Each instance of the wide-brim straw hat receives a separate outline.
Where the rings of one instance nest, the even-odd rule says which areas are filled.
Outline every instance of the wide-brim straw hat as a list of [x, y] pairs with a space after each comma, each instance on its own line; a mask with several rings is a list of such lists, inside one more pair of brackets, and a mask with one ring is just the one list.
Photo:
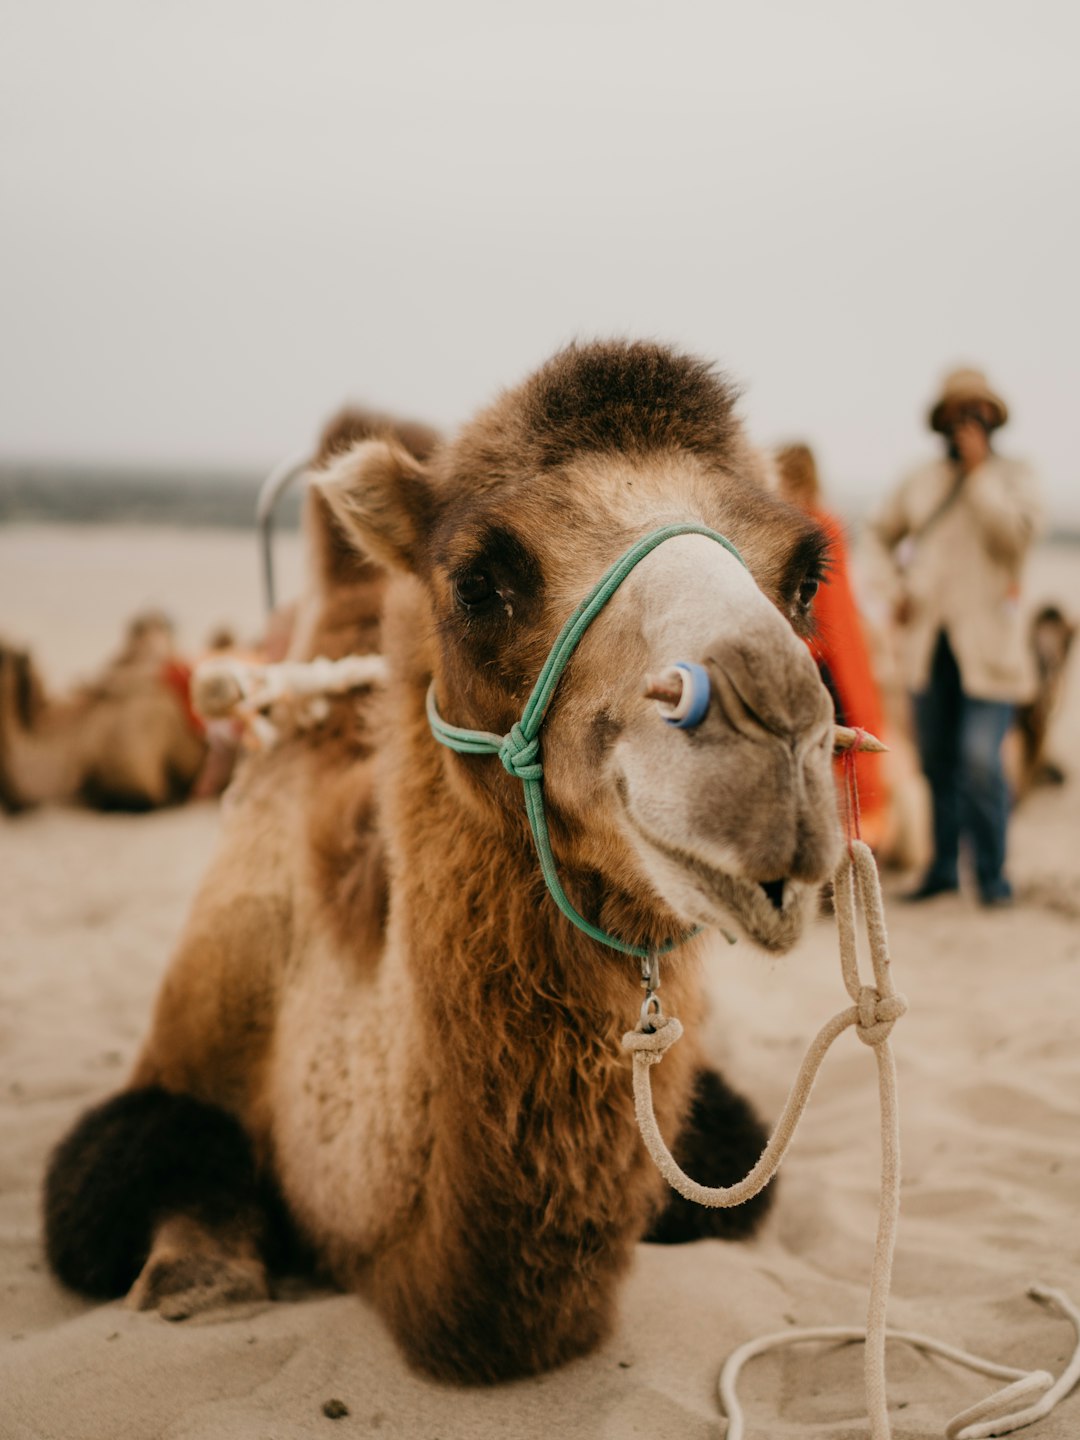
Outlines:
[[977, 408], [983, 413], [988, 429], [997, 429], [1008, 421], [1008, 409], [1005, 402], [990, 386], [983, 372], [972, 368], [960, 368], [948, 374], [943, 383], [941, 393], [929, 412], [929, 425], [934, 431], [944, 432], [957, 411]]

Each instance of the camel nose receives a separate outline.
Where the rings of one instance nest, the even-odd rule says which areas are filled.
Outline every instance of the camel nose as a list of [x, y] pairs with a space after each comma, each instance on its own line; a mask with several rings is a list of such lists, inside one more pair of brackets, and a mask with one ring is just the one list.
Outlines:
[[[645, 675], [643, 697], [655, 701], [664, 719], [678, 728], [691, 729], [699, 725], [706, 715], [711, 697], [711, 682], [706, 668], [693, 662], [680, 662], [657, 674]], [[888, 749], [881, 741], [867, 731], [836, 725], [834, 729], [834, 752], [838, 754], [851, 750], [879, 753]]]

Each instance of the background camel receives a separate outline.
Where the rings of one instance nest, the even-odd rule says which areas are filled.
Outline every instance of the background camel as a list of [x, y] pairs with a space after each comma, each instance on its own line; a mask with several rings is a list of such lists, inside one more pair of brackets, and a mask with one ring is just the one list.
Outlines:
[[1043, 605], [1031, 620], [1030, 642], [1035, 661], [1037, 691], [1035, 699], [1018, 709], [1016, 728], [1019, 743], [1011, 778], [1015, 794], [1020, 800], [1036, 785], [1041, 783], [1060, 784], [1065, 780], [1065, 771], [1049, 752], [1051, 724], [1063, 701], [1067, 671], [1077, 627], [1057, 605]]
[[62, 698], [48, 698], [29, 653], [0, 643], [0, 805], [12, 812], [41, 803], [79, 801], [103, 809], [146, 810], [185, 798], [203, 763], [205, 743], [187, 697], [188, 672], [175, 656], [172, 627], [166, 617], [149, 611], [131, 621], [121, 649], [96, 678]]
[[[774, 952], [796, 941], [837, 853], [830, 703], [802, 639], [825, 554], [821, 532], [807, 517], [767, 494], [724, 385], [706, 365], [652, 345], [571, 347], [423, 463], [396, 443], [368, 440], [329, 460], [308, 500], [314, 578], [297, 622], [293, 655], [382, 648], [392, 675], [384, 696], [336, 703], [317, 739], [298, 733], [242, 769], [225, 814], [222, 841], [160, 994], [152, 1029], [126, 1091], [85, 1116], [55, 1153], [46, 1187], [47, 1244], [53, 1268], [72, 1286], [182, 1316], [207, 1303], [264, 1292], [279, 1211], [340, 1285], [366, 1284], [414, 1364], [459, 1381], [492, 1380], [547, 1367], [593, 1347], [610, 1326], [616, 1282], [651, 1224], [667, 1240], [731, 1227], [723, 1211], [682, 1222], [638, 1140], [621, 1036], [641, 1003], [636, 964], [573, 929], [544, 892], [516, 778], [493, 759], [456, 755], [436, 744], [425, 715], [427, 689], [451, 723], [508, 733], [564, 619], [610, 563], [646, 532], [679, 521], [727, 534], [747, 565], [702, 533], [670, 538], [635, 569], [581, 644], [547, 715], [542, 752], [551, 841], [565, 888], [578, 910], [628, 943], [655, 948], [701, 925], [735, 926]], [[749, 1107], [700, 1061], [700, 942], [689, 938], [665, 962], [664, 996], [689, 1033], [656, 1076], [660, 1124], [704, 1180], [723, 1184], [750, 1166], [765, 1138]], [[688, 657], [708, 667], [714, 696], [695, 731], [674, 730], [641, 692], [643, 674]], [[349, 569], [329, 512], [366, 558]]]
[[[189, 704], [187, 667], [177, 655], [172, 624], [158, 611], [147, 611], [131, 621], [120, 649], [93, 680], [62, 696], [48, 696], [32, 657], [27, 651], [0, 641], [0, 805], [11, 813], [46, 802], [77, 802], [108, 810], [147, 810], [185, 799], [190, 794], [216, 796], [228, 781], [236, 756], [236, 740], [219, 727], [208, 737]], [[311, 540], [320, 550], [313, 568], [333, 574], [334, 584], [325, 586], [326, 606], [321, 609], [323, 643], [339, 655], [362, 639], [349, 629], [349, 586], [383, 583], [340, 536], [323, 527]], [[321, 462], [363, 437], [390, 436], [421, 460], [430, 454], [439, 437], [432, 427], [351, 405], [338, 412], [323, 429], [312, 461]], [[242, 653], [278, 660], [288, 647], [295, 620], [290, 605], [271, 616], [264, 639]], [[233, 634], [224, 629], [210, 638], [209, 651], [236, 650]], [[343, 636], [335, 638], [334, 604], [340, 604], [345, 615]]]

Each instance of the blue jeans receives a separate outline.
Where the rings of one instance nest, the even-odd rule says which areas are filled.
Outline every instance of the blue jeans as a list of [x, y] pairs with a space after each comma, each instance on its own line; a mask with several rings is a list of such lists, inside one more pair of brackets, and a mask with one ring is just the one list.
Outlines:
[[928, 689], [913, 697], [916, 733], [923, 769], [932, 792], [934, 856], [927, 879], [945, 886], [957, 886], [959, 849], [962, 838], [970, 844], [980, 896], [986, 901], [1009, 896], [1012, 890], [1005, 876], [1006, 836], [1010, 799], [1001, 759], [1002, 741], [1014, 717], [1015, 707], [1010, 703], [974, 699], [963, 692], [958, 666], [946, 634], [941, 632], [933, 658]]

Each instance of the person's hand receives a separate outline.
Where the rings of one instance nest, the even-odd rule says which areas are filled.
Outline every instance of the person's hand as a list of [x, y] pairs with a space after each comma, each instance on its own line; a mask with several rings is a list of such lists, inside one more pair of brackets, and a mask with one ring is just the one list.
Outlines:
[[959, 460], [962, 473], [965, 477], [982, 464], [989, 454], [989, 442], [986, 430], [977, 419], [964, 419], [952, 427], [951, 434], [952, 443]]

